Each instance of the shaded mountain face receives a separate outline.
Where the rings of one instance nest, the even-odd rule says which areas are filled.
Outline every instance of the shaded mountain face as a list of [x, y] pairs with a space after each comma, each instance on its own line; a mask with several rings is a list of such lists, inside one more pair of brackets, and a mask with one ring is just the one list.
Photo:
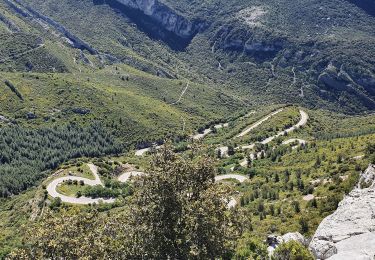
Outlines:
[[371, 0], [347, 0], [350, 2], [356, 5], [364, 10], [364, 11], [373, 16], [375, 16], [375, 2]]
[[[124, 63], [143, 71], [162, 77], [175, 78], [184, 77], [204, 83], [213, 82], [220, 87], [236, 88], [241, 94], [255, 102], [289, 102], [302, 104], [311, 107], [322, 107], [351, 113], [375, 109], [375, 56], [375, 30], [374, 5], [372, 1], [340, 0], [314, 2], [306, 0], [293, 1], [259, 0], [243, 0], [227, 1], [217, 0], [192, 3], [186, 0], [171, 1], [167, 0], [63, 0], [58, 2], [51, 0], [6, 0], [4, 7], [35, 29], [35, 35], [45, 35], [46, 31], [60, 34], [65, 44], [82, 51], [82, 61], [86, 54], [95, 56], [100, 66], [116, 63]], [[0, 20], [6, 26], [14, 31], [18, 24], [4, 16]], [[50, 53], [56, 57], [64, 71], [68, 68], [64, 57]], [[22, 66], [16, 67], [32, 70], [38, 66]], [[84, 61], [88, 67], [94, 65]]]
[[108, 5], [118, 12], [130, 18], [142, 32], [146, 33], [149, 37], [155, 40], [161, 40], [173, 50], [182, 51], [189, 45], [192, 39], [205, 25], [203, 21], [191, 21], [177, 13], [166, 5], [158, 1], [152, 0], [145, 0], [141, 1], [131, 0], [102, 0], [98, 1], [94, 1], [94, 4], [104, 4]]

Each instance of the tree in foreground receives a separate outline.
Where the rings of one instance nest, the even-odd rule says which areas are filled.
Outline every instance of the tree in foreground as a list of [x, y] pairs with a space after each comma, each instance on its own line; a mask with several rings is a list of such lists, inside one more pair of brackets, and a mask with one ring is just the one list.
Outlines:
[[108, 253], [108, 249], [104, 243], [106, 240], [105, 223], [104, 219], [99, 216], [97, 212], [86, 213], [74, 210], [68, 211], [62, 210], [57, 217], [53, 211], [49, 211], [39, 223], [28, 230], [24, 240], [24, 247], [13, 252], [6, 259], [104, 259]]
[[237, 238], [240, 234], [240, 224], [235, 210], [227, 211], [227, 204], [230, 199], [231, 190], [226, 186], [214, 182], [215, 170], [212, 160], [204, 156], [200, 156], [201, 152], [193, 147], [191, 156], [185, 157], [176, 154], [167, 146], [155, 156], [147, 175], [141, 178], [135, 185], [136, 192], [130, 209], [128, 222], [133, 228], [129, 230], [131, 241], [138, 241], [132, 246], [127, 246], [134, 251], [129, 253], [128, 257], [159, 259], [213, 259], [228, 256], [233, 251]]
[[202, 259], [229, 258], [233, 254], [237, 239], [241, 233], [241, 224], [236, 209], [228, 210], [226, 205], [230, 199], [231, 189], [227, 186], [214, 183], [215, 170], [211, 159], [204, 156], [200, 156], [201, 152], [193, 148], [191, 156], [184, 157], [174, 153], [168, 144], [154, 158], [146, 175], [137, 178], [133, 184], [135, 192], [128, 206], [110, 214], [101, 214], [94, 212], [49, 214], [42, 220], [30, 229], [23, 249], [13, 252], [8, 259], [185, 259]]

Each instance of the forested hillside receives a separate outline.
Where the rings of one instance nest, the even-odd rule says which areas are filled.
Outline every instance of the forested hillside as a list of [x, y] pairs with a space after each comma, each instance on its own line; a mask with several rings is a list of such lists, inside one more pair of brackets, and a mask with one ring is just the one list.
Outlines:
[[0, 128], [0, 197], [7, 197], [18, 193], [34, 185], [38, 181], [49, 174], [51, 170], [55, 169], [62, 163], [72, 158], [91, 157], [98, 157], [107, 154], [116, 154], [124, 150], [122, 146], [117, 143], [113, 136], [105, 132], [103, 128], [99, 124], [86, 127], [80, 127], [71, 123], [70, 125], [59, 127], [35, 129], [27, 129], [20, 127], [6, 127]]
[[[198, 29], [186, 32], [186, 37], [180, 37], [185, 31], [179, 24], [169, 24], [159, 19], [159, 13], [146, 14], [142, 6], [134, 8], [119, 4], [119, 1], [99, 1], [94, 4], [88, 0], [80, 2], [65, 0], [56, 5], [48, 1], [24, 0], [20, 3], [48, 16], [65, 26], [68, 30], [91, 44], [100, 53], [110, 53], [113, 58], [154, 74], [167, 77], [183, 76], [197, 79], [202, 82], [213, 80], [221, 85], [232, 86], [245, 95], [255, 95], [260, 98], [267, 97], [267, 101], [303, 103], [312, 107], [323, 107], [350, 112], [374, 109], [374, 60], [370, 50], [374, 50], [374, 33], [375, 19], [366, 12], [371, 10], [371, 6], [360, 8], [346, 1], [331, 1], [315, 2], [300, 0], [291, 5], [287, 2], [271, 1], [234, 1], [230, 2], [214, 1], [191, 4], [185, 1], [165, 1], [167, 6], [160, 7], [160, 16], [177, 15], [182, 23]], [[181, 50], [172, 50], [179, 42], [170, 43], [165, 39], [172, 39], [174, 34], [186, 46]], [[160, 23], [157, 30], [151, 25]], [[102, 36], [112, 41], [103, 41]], [[77, 28], [78, 18], [81, 26]], [[167, 31], [158, 31], [165, 27]]]
[[[215, 88], [220, 90], [232, 88], [238, 93], [256, 103], [267, 102], [285, 103], [292, 102], [316, 108], [325, 108], [352, 113], [374, 109], [374, 61], [373, 57], [375, 20], [371, 14], [372, 4], [364, 4], [358, 7], [349, 1], [331, 1], [315, 2], [300, 0], [294, 3], [274, 1], [212, 1], [192, 4], [183, 0], [158, 2], [152, 14], [146, 14], [141, 5], [137, 7], [122, 5], [117, 1], [61, 1], [57, 4], [52, 1], [26, 0], [18, 1], [10, 0], [2, 4], [7, 20], [22, 30], [32, 31], [38, 40], [29, 47], [30, 53], [25, 53], [21, 45], [14, 56], [2, 64], [4, 70], [43, 71], [90, 71], [116, 63], [124, 63], [143, 71], [165, 78], [188, 78], [204, 85], [215, 83]], [[43, 69], [38, 62], [49, 63], [34, 59], [42, 50], [57, 59], [53, 66]], [[158, 18], [176, 14], [178, 23], [169, 23]], [[9, 42], [19, 42], [14, 37], [21, 33], [5, 34]], [[174, 49], [180, 40], [185, 47]], [[42, 21], [42, 26], [37, 25], [37, 21]], [[165, 39], [175, 39], [170, 43]], [[62, 43], [55, 45], [56, 40]]]

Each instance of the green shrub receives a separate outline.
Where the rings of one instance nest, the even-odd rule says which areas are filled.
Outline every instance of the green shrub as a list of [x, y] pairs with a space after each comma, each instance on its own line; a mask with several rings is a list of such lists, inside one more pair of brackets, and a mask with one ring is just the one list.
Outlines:
[[252, 236], [248, 233], [246, 233], [238, 242], [235, 254], [234, 259], [248, 259], [263, 260], [268, 259], [268, 257], [267, 246], [263, 243]]
[[296, 241], [289, 241], [289, 242], [281, 244], [276, 248], [272, 257], [272, 260], [314, 260], [314, 258], [309, 250], [300, 243]]

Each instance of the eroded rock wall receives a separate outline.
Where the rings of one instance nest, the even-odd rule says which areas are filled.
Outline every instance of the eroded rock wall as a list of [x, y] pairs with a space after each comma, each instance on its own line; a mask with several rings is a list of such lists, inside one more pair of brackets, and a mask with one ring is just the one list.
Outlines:
[[140, 11], [162, 25], [165, 30], [172, 32], [178, 36], [184, 38], [188, 38], [192, 37], [202, 28], [203, 24], [198, 22], [194, 22], [190, 21], [186, 18], [178, 14], [173, 10], [166, 5], [157, 0], [115, 0], [119, 3], [127, 7], [135, 9]]

